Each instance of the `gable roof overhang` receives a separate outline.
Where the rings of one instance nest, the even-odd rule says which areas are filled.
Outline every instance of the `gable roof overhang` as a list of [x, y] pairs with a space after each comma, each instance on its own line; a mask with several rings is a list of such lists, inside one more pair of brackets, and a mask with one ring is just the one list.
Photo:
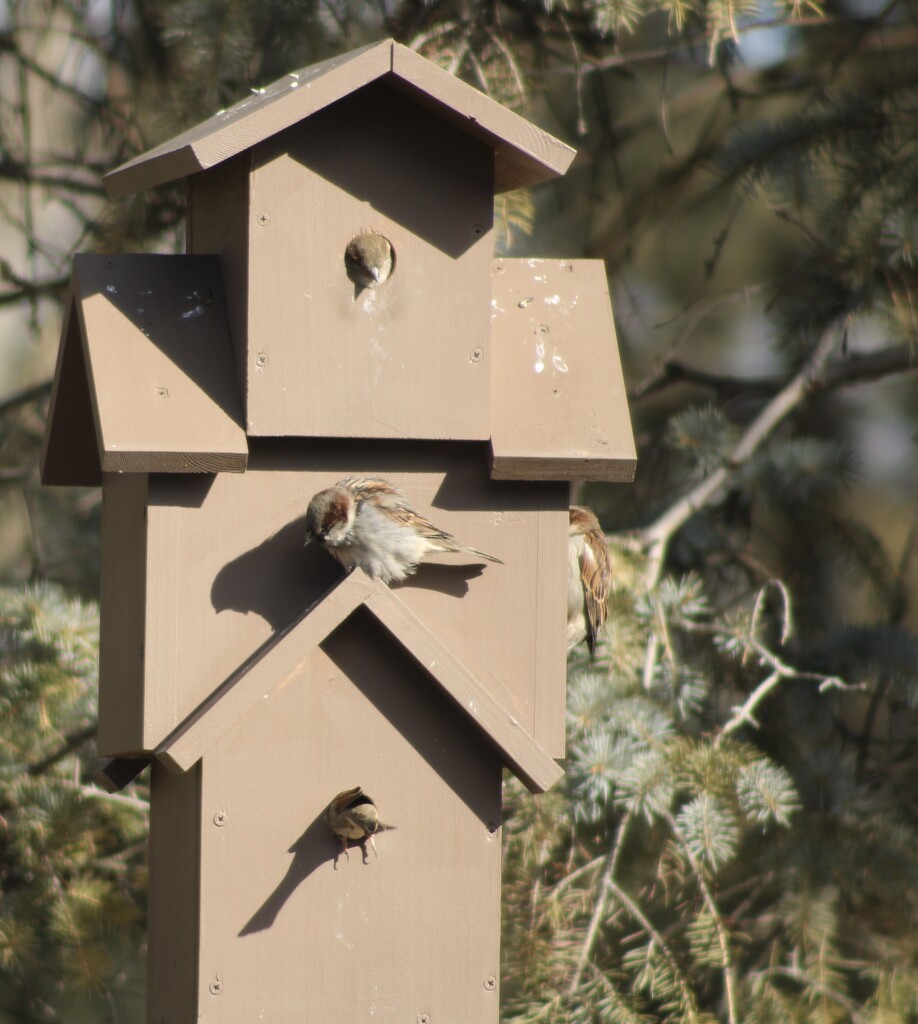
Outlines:
[[355, 569], [257, 650], [167, 737], [154, 754], [172, 773], [183, 773], [195, 765], [219, 739], [271, 692], [300, 671], [316, 647], [359, 607], [365, 607], [426, 671], [463, 713], [469, 717], [498, 749], [505, 763], [532, 792], [545, 792], [564, 772], [527, 730], [386, 585]]
[[194, 127], [140, 155], [108, 173], [102, 178], [112, 199], [184, 178], [212, 167], [255, 146], [372, 82], [383, 80], [406, 93], [460, 129], [490, 147], [495, 152], [495, 191], [502, 192], [533, 185], [563, 175], [574, 158], [575, 150], [502, 105], [390, 38], [289, 74]]
[[248, 451], [218, 257], [138, 254], [113, 256], [77, 254], [65, 315], [41, 458], [41, 480], [45, 485], [98, 486], [104, 472], [243, 472], [247, 465]]

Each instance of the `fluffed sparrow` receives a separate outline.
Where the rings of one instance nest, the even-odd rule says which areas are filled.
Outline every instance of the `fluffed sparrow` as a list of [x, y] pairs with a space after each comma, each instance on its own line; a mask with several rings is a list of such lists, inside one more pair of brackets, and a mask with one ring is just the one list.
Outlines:
[[612, 579], [612, 560], [607, 541], [595, 515], [589, 508], [571, 505], [569, 513], [568, 645], [569, 651], [585, 638], [591, 655], [594, 650], [597, 633], [607, 618], [607, 605]]
[[325, 816], [330, 832], [342, 841], [345, 856], [349, 859], [348, 850], [348, 841], [360, 843], [367, 839], [378, 857], [373, 836], [379, 832], [396, 829], [396, 826], [380, 822], [376, 805], [372, 799], [362, 791], [360, 785], [338, 793], [326, 809]]
[[464, 552], [499, 564], [500, 559], [460, 543], [451, 534], [439, 529], [410, 505], [400, 491], [383, 479], [351, 476], [316, 494], [309, 503], [306, 520], [307, 543], [316, 539], [348, 570], [358, 566], [371, 576], [385, 582], [400, 581], [415, 571], [419, 562], [430, 552]]
[[394, 253], [389, 240], [377, 232], [367, 232], [355, 236], [347, 245], [344, 258], [347, 272], [350, 279], [361, 288], [374, 288], [386, 281], [394, 267]]

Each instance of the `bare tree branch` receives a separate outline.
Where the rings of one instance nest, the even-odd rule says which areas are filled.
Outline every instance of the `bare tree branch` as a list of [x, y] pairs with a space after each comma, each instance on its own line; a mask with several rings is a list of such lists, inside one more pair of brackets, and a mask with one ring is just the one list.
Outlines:
[[801, 369], [792, 379], [762, 410], [746, 429], [726, 464], [719, 467], [702, 480], [689, 492], [676, 502], [650, 526], [641, 531], [642, 539], [648, 550], [648, 563], [645, 579], [648, 587], [652, 588], [660, 579], [667, 549], [672, 536], [698, 511], [712, 503], [739, 468], [745, 464], [783, 419], [802, 403], [820, 381], [827, 361], [838, 341], [837, 333], [830, 332], [823, 339]]

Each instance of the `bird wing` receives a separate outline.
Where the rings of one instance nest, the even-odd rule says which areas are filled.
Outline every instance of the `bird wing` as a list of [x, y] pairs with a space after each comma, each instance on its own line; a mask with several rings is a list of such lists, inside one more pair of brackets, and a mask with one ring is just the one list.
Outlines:
[[452, 535], [438, 528], [413, 508], [401, 492], [386, 480], [372, 477], [348, 477], [337, 485], [351, 489], [357, 503], [370, 501], [376, 509], [397, 525], [412, 529], [426, 539], [450, 545], [455, 543]]

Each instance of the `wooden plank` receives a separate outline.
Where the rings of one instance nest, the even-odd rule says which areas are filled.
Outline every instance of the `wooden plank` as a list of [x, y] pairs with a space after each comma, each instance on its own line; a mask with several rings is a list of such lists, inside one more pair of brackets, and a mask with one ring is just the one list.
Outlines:
[[[457, 714], [448, 697], [370, 614], [360, 608], [333, 633], [285, 685], [277, 687], [212, 748], [202, 761], [201, 840], [201, 935], [197, 1014], [166, 1018], [232, 1024], [242, 1021], [415, 1021], [424, 1014], [433, 1022], [497, 1023], [499, 994], [501, 763], [494, 748], [470, 720]], [[334, 793], [359, 783], [373, 796], [384, 819], [399, 827], [376, 838], [378, 856], [353, 847], [347, 860], [325, 826], [323, 812]]]
[[439, 642], [383, 583], [371, 580], [358, 568], [254, 653], [242, 666], [211, 695], [157, 750], [157, 758], [173, 772], [187, 771], [244, 715], [266, 695], [297, 673], [315, 647], [362, 602], [419, 662], [435, 678], [465, 714], [471, 717], [496, 745], [514, 771], [533, 792], [544, 792], [564, 774], [554, 760], [544, 751], [515, 716], [506, 711], [445, 646]]
[[450, 74], [403, 45], [396, 42], [393, 47], [393, 70], [397, 84], [406, 88], [422, 103], [436, 110], [439, 115], [485, 143], [495, 152], [495, 192], [502, 192], [535, 185], [562, 175], [567, 171], [576, 154], [575, 150], [506, 107], [495, 102], [483, 93]]
[[390, 71], [392, 42], [388, 41], [375, 43], [288, 74], [265, 88], [252, 91], [249, 96], [185, 132], [136, 157], [105, 175], [103, 181], [111, 198], [118, 198], [196, 173], [237, 155], [331, 104], [344, 96]]
[[148, 1021], [157, 1024], [189, 1022], [198, 1019], [192, 1011], [196, 998], [200, 941], [203, 930], [200, 912], [200, 768], [181, 776], [172, 775], [154, 761], [151, 776], [151, 802], [149, 846], [148, 946], [150, 950], [147, 984]]
[[364, 604], [437, 681], [465, 714], [469, 716], [496, 745], [512, 770], [532, 792], [545, 792], [563, 775], [563, 771], [516, 718], [498, 703], [492, 695], [493, 689], [481, 684], [448, 648], [441, 643], [386, 586], [378, 583]]
[[197, 472], [244, 471], [247, 459], [247, 445], [224, 306], [219, 264], [215, 257], [143, 255], [116, 256], [80, 255], [75, 258], [74, 278], [102, 472]]
[[[259, 148], [252, 177], [247, 326], [247, 429], [250, 436], [291, 436], [487, 440], [490, 435], [490, 270], [492, 254], [493, 158], [491, 151], [383, 84], [374, 84]], [[395, 269], [382, 286], [357, 293], [344, 268], [344, 250], [352, 237], [370, 229], [388, 236], [396, 253]], [[360, 137], [360, 158], [355, 160], [354, 137]]]
[[103, 481], [102, 506], [100, 592], [100, 636], [98, 750], [102, 756], [134, 755], [145, 751], [144, 722], [146, 708], [144, 684], [144, 652], [146, 640], [147, 560], [147, 525], [148, 475], [141, 474], [106, 474]]
[[630, 482], [635, 474], [636, 454], [603, 261], [515, 259], [494, 260], [492, 314], [493, 373], [492, 380], [492, 478], [508, 480], [586, 480]]
[[562, 707], [565, 682], [568, 484], [555, 482], [517, 483], [489, 479], [486, 444], [255, 439], [246, 473], [203, 476], [152, 474], [148, 519], [144, 747], [153, 751], [255, 651], [341, 577], [341, 567], [315, 543], [304, 548], [306, 506], [311, 495], [353, 472], [383, 476], [399, 487], [417, 509], [464, 542], [502, 558], [504, 565], [482, 565], [453, 554], [426, 563], [397, 590], [400, 599], [440, 641], [459, 657], [472, 675], [494, 687], [493, 695], [555, 759], [564, 755], [563, 724], [548, 721], [539, 709]]
[[41, 483], [45, 485], [82, 486], [98, 486], [102, 479], [97, 450], [95, 423], [75, 298], [72, 287], [67, 299], [40, 460]]
[[248, 343], [250, 186], [251, 153], [243, 153], [222, 163], [207, 174], [192, 176], [188, 183], [187, 228], [186, 245], [188, 254], [209, 254], [219, 256], [229, 330], [234, 352], [238, 394], [244, 397], [247, 392], [246, 372]]
[[[540, 628], [534, 632], [534, 699], [532, 731], [555, 759], [566, 757], [566, 689], [567, 671], [567, 638], [561, 639], [553, 629]], [[545, 511], [538, 518], [535, 544], [536, 554], [536, 580], [546, 582], [533, 587], [535, 604], [534, 619], [540, 623], [557, 623], [560, 619], [566, 621], [567, 609], [558, 610], [559, 595], [550, 581], [567, 580], [568, 571], [569, 510]], [[566, 602], [566, 588], [563, 595]]]
[[318, 644], [363, 601], [375, 584], [359, 570], [347, 576], [284, 628], [277, 632], [257, 650], [194, 711], [156, 750], [157, 757], [171, 772], [188, 771], [206, 752], [221, 737], [260, 700], [296, 672]]
[[495, 151], [498, 172], [497, 187], [500, 191], [536, 184], [565, 173], [574, 156], [574, 150], [501, 105], [400, 44], [385, 40], [291, 73], [187, 131], [109, 172], [103, 179], [110, 197], [117, 198], [206, 170], [267, 140], [384, 76], [411, 93], [415, 99]]

